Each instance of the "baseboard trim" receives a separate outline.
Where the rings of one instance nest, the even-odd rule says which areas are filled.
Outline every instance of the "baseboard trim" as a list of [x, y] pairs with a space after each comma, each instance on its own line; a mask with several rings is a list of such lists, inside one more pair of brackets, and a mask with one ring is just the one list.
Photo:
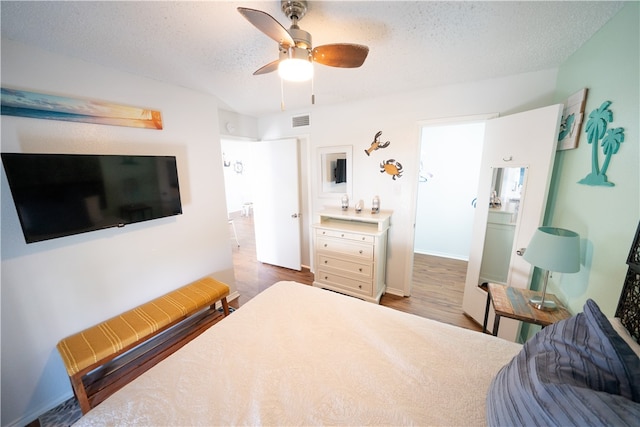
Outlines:
[[68, 400], [74, 396], [72, 392], [69, 393], [64, 395], [64, 396], [54, 400], [47, 404], [41, 406], [41, 409], [37, 409], [6, 425], [8, 427], [20, 427], [27, 426], [31, 423], [39, 419], [39, 417], [51, 410], [55, 408]]
[[[227, 301], [229, 302], [234, 300], [240, 297], [240, 295], [238, 291], [237, 290], [229, 294], [228, 298], [227, 296]], [[220, 305], [221, 307], [221, 302]]]
[[403, 289], [398, 289], [387, 287], [385, 293], [388, 293], [396, 296], [400, 296], [402, 297], [406, 296]]

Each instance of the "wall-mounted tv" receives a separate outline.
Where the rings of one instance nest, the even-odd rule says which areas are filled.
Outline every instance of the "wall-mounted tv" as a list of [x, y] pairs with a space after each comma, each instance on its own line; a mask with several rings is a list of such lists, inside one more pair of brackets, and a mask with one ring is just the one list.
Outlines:
[[26, 242], [30, 243], [112, 227], [121, 227], [127, 224], [182, 214], [179, 186], [175, 156], [55, 154], [1, 153], [1, 158]]

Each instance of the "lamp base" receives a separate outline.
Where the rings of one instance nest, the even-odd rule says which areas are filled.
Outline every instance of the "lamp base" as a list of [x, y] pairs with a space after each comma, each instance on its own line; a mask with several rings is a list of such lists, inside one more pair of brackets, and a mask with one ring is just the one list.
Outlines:
[[557, 305], [554, 301], [550, 300], [543, 300], [543, 298], [539, 297], [534, 297], [529, 300], [529, 303], [535, 307], [537, 309], [543, 311], [553, 311], [557, 309]]

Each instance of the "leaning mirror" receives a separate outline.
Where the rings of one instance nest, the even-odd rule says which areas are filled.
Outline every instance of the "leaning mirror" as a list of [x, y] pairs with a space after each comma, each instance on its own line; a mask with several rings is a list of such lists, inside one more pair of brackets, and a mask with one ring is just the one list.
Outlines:
[[318, 150], [318, 157], [320, 161], [319, 192], [319, 197], [330, 198], [335, 198], [340, 197], [344, 194], [352, 195], [352, 146], [332, 146], [330, 147], [320, 147]]

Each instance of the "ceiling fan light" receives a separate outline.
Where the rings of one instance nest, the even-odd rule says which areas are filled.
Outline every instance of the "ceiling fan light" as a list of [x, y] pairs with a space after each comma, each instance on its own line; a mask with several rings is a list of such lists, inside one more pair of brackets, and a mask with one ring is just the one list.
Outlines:
[[278, 73], [283, 80], [297, 82], [309, 81], [313, 76], [313, 64], [309, 60], [297, 58], [288, 58], [280, 61], [278, 68]]

